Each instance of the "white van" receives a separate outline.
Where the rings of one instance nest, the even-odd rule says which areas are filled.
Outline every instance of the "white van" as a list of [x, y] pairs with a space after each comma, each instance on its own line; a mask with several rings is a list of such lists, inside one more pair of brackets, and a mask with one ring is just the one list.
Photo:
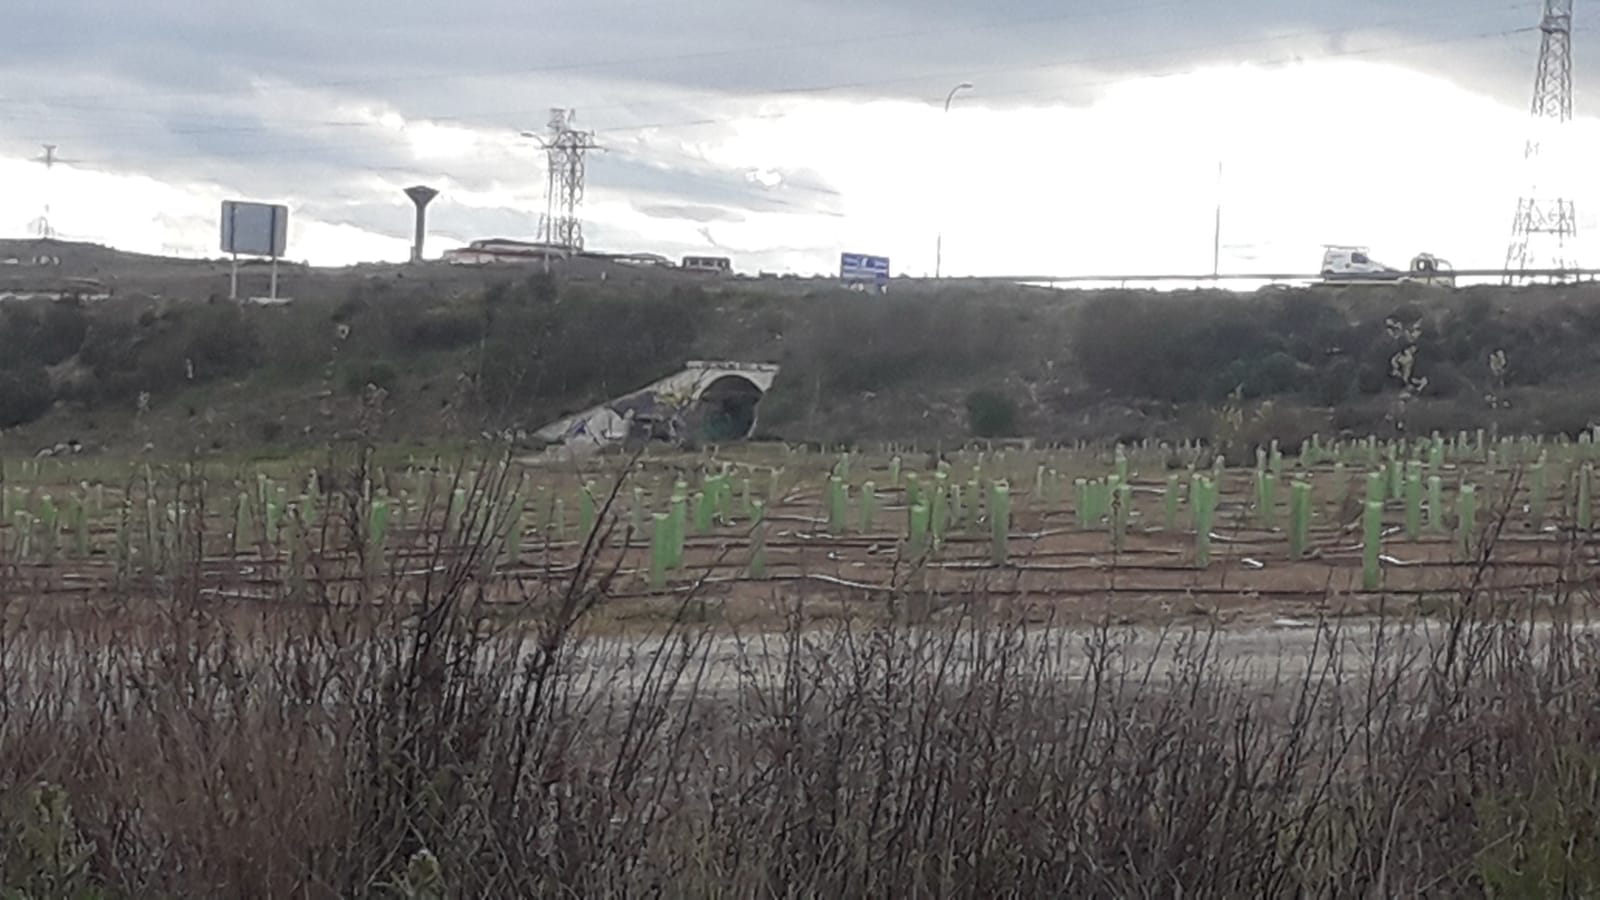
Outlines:
[[1454, 286], [1454, 272], [1449, 262], [1428, 253], [1422, 253], [1412, 259], [1408, 270], [1395, 269], [1372, 259], [1366, 247], [1330, 245], [1325, 247], [1321, 275], [1324, 283], [1418, 283]]

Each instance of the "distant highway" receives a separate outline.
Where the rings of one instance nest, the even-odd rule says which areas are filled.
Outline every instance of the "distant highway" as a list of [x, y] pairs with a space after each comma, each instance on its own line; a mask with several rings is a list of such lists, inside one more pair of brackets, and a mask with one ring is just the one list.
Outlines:
[[[1014, 276], [946, 276], [941, 280], [952, 282], [991, 282], [998, 281], [1050, 285], [1094, 283], [1125, 284], [1187, 282], [1208, 283], [1245, 282], [1366, 285], [1389, 283], [1377, 279], [1343, 281], [1326, 279], [1319, 273], [1307, 274], [1269, 273], [1207, 274], [1030, 275]], [[1457, 269], [1449, 273], [1457, 280], [1484, 280], [1500, 283], [1511, 279], [1570, 283], [1600, 280], [1600, 269], [1540, 269], [1518, 270], [1496, 269]], [[1391, 283], [1402, 283], [1403, 278], [1395, 277]]]
[[[94, 298], [133, 294], [200, 299], [227, 294], [228, 266], [223, 259], [168, 258], [67, 241], [0, 240], [0, 294], [16, 297], [85, 293]], [[1262, 286], [1296, 286], [1339, 285], [1318, 273], [1266, 272], [1218, 274], [1204, 273], [1039, 274], [954, 276], [900, 275], [889, 279], [890, 291], [900, 287], [921, 292], [937, 288], [1008, 284], [1043, 288], [1148, 287], [1183, 288], [1193, 286], [1247, 291]], [[356, 286], [377, 279], [407, 280], [437, 289], [469, 289], [496, 280], [519, 278], [538, 269], [533, 264], [452, 265], [432, 260], [422, 264], [380, 263], [317, 267], [283, 261], [281, 276], [291, 297], [342, 296]], [[564, 260], [550, 269], [562, 278], [580, 281], [604, 280], [621, 285], [751, 285], [784, 292], [807, 291], [839, 283], [838, 274], [709, 274], [668, 267], [636, 265], [595, 258]], [[1511, 278], [1540, 282], [1585, 283], [1600, 280], [1600, 269], [1558, 270], [1456, 269], [1453, 274], [1459, 287], [1470, 283], [1501, 284]], [[52, 265], [29, 264], [43, 254], [54, 260]], [[245, 269], [258, 282], [256, 265]], [[1377, 282], [1350, 282], [1350, 287]]]

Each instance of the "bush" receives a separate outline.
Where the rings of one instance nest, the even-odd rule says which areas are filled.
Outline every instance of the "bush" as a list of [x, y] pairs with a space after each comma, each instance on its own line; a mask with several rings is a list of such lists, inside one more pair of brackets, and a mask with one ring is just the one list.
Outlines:
[[128, 372], [137, 366], [137, 352], [141, 327], [133, 321], [107, 317], [94, 322], [89, 329], [79, 359], [93, 374], [93, 383], [85, 390], [92, 396], [88, 399], [110, 399], [124, 396], [128, 393], [123, 381]]
[[0, 371], [0, 428], [14, 427], [37, 419], [49, 410], [55, 400], [47, 371], [41, 366], [36, 365]]
[[1355, 361], [1345, 357], [1339, 357], [1325, 363], [1316, 374], [1311, 388], [1313, 401], [1320, 406], [1336, 406], [1350, 402], [1360, 396], [1359, 367]]
[[490, 329], [480, 362], [479, 381], [483, 398], [495, 411], [541, 417], [554, 411], [582, 406], [636, 389], [671, 372], [689, 359], [711, 305], [700, 291], [673, 290], [664, 297], [606, 296], [548, 304], [503, 302], [490, 309]]
[[48, 366], [58, 364], [79, 352], [88, 330], [87, 318], [82, 308], [71, 301], [8, 304], [0, 318], [0, 368], [38, 364]]
[[[263, 344], [256, 319], [231, 303], [197, 306], [181, 306], [165, 312], [149, 311], [132, 320], [108, 316], [95, 321], [89, 329], [79, 360], [93, 372], [94, 384], [88, 391], [95, 400], [125, 399], [143, 391], [161, 391], [189, 383], [201, 383], [250, 371], [263, 361]], [[278, 310], [258, 311], [267, 315]]]
[[828, 394], [875, 391], [927, 377], [949, 378], [988, 370], [1018, 351], [1027, 335], [1028, 327], [1015, 316], [965, 297], [867, 297], [831, 293], [810, 298], [794, 338], [787, 340], [786, 366], [801, 382], [814, 381]]
[[378, 360], [359, 363], [345, 369], [343, 384], [346, 391], [353, 394], [360, 393], [369, 385], [391, 391], [399, 379], [399, 371], [387, 361]]
[[1254, 462], [1254, 450], [1277, 441], [1285, 453], [1294, 453], [1313, 433], [1327, 433], [1330, 423], [1325, 413], [1266, 400], [1244, 403], [1232, 410], [1225, 408], [1213, 411], [1206, 437], [1233, 465], [1248, 466]]
[[[202, 382], [247, 371], [260, 364], [262, 347], [255, 324], [238, 306], [218, 304], [200, 307], [187, 311], [180, 321], [179, 338], [182, 356], [178, 362], [183, 368], [185, 379]], [[192, 379], [188, 372], [188, 364], [193, 364]]]
[[1263, 325], [1259, 302], [1249, 298], [1204, 295], [1179, 299], [1122, 293], [1096, 298], [1080, 312], [1073, 341], [1081, 376], [1093, 386], [1121, 396], [1180, 402], [1223, 398], [1240, 385], [1239, 378], [1263, 380], [1278, 389], [1300, 389], [1293, 357], [1284, 352], [1289, 343]]
[[974, 436], [988, 438], [1015, 436], [1018, 432], [1019, 413], [1016, 403], [1007, 396], [999, 392], [990, 390], [978, 390], [968, 395], [965, 403], [969, 430]]
[[1237, 389], [1244, 398], [1257, 398], [1295, 391], [1301, 387], [1302, 380], [1300, 366], [1291, 356], [1281, 351], [1276, 351], [1268, 355], [1237, 360], [1227, 368], [1212, 388], [1212, 396], [1227, 396]]
[[451, 307], [428, 311], [420, 316], [411, 327], [407, 349], [422, 352], [454, 349], [480, 340], [484, 335], [484, 321], [478, 313], [470, 309]]

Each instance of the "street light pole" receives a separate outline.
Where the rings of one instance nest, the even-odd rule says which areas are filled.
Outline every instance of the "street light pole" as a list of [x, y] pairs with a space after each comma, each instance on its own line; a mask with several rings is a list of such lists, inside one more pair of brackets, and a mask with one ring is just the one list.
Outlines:
[[1214, 228], [1213, 259], [1213, 276], [1215, 280], [1220, 274], [1220, 232], [1222, 221], [1222, 192], [1223, 162], [1219, 159], [1217, 167], [1217, 189]]
[[[973, 84], [969, 82], [962, 82], [951, 89], [944, 103], [944, 114], [948, 115], [952, 102], [956, 94], [963, 90], [969, 90], [973, 88]], [[942, 226], [936, 241], [936, 279], [942, 278]]]

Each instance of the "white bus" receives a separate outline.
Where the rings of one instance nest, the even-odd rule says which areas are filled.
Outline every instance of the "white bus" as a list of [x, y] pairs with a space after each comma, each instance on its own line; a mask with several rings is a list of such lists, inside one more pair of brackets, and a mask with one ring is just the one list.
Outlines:
[[732, 271], [730, 258], [724, 257], [687, 256], [683, 258], [682, 267], [685, 271], [706, 272], [716, 274], [728, 274]]

